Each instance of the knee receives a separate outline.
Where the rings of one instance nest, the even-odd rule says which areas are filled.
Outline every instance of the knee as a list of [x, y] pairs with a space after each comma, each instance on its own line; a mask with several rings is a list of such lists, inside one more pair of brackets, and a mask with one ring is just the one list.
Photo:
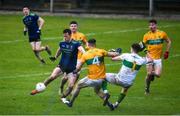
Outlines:
[[101, 89], [97, 88], [99, 89], [95, 88], [94, 87], [94, 92], [97, 94], [99, 94], [99, 90]]
[[159, 73], [158, 73], [154, 75], [158, 78], [160, 78], [161, 74]]
[[81, 89], [82, 87], [82, 86], [79, 82], [76, 86], [76, 89]]
[[73, 88], [75, 84], [73, 83], [69, 83], [68, 86], [69, 88]]
[[33, 48], [34, 49], [32, 49], [34, 53], [37, 53], [37, 50]]
[[68, 86], [68, 87], [71, 91], [73, 88], [73, 86]]
[[152, 76], [154, 74], [152, 72], [148, 72], [147, 75], [148, 78]]

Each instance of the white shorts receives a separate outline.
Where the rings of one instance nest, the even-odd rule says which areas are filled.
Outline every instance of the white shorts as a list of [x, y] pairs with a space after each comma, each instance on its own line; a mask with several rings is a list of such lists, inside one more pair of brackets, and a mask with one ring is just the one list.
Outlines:
[[129, 88], [129, 87], [133, 85], [131, 84], [130, 84], [120, 81], [119, 76], [118, 78], [118, 74], [114, 73], [106, 73], [106, 79], [109, 83], [113, 84], [124, 87], [125, 88]]
[[85, 87], [87, 86], [90, 87], [101, 87], [102, 85], [102, 81], [103, 83], [104, 79], [89, 79], [87, 76], [85, 77], [78, 82], [78, 85]]
[[[156, 67], [158, 67], [162, 68], [162, 60], [160, 59], [153, 59], [153, 63], [149, 63]], [[147, 65], [149, 65], [148, 63]]]

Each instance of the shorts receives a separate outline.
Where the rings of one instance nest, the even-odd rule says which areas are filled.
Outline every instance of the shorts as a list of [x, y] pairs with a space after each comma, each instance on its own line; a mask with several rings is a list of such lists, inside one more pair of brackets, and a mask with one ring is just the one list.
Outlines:
[[110, 82], [109, 83], [117, 85], [125, 88], [129, 88], [129, 87], [133, 85], [131, 84], [130, 84], [120, 81], [119, 76], [118, 78], [118, 74], [114, 73], [106, 73], [106, 81]]
[[63, 67], [59, 64], [56, 66], [59, 67], [62, 71], [64, 73], [68, 74], [74, 72], [72, 71], [76, 69], [75, 68], [73, 69], [67, 69], [61, 68]]
[[78, 82], [79, 85], [85, 87], [83, 86], [94, 87], [96, 88], [97, 87], [101, 87], [102, 85], [102, 81], [103, 83], [104, 79], [89, 79], [87, 76], [85, 77]]
[[37, 37], [29, 37], [29, 42], [36, 42], [41, 41], [40, 36], [40, 35], [35, 36]]
[[153, 63], [150, 63], [146, 65], [150, 65], [150, 64], [156, 67], [158, 67], [162, 68], [162, 60], [160, 59], [153, 59]]

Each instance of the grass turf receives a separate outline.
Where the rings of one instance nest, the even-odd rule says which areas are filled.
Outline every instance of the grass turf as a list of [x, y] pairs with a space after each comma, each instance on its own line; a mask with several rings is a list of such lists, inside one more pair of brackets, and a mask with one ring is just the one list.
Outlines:
[[[47, 53], [42, 53], [42, 55], [45, 59], [47, 63], [46, 65], [42, 65], [35, 57], [28, 42], [28, 38], [23, 36], [23, 31], [22, 16], [18, 15], [0, 15], [0, 51], [1, 49], [0, 59], [0, 114], [4, 115], [9, 115], [13, 114], [20, 115], [38, 114], [42, 115], [63, 114], [80, 114], [103, 115], [114, 115], [140, 114], [144, 115], [149, 114], [151, 115], [156, 114], [165, 114], [176, 115], [180, 114], [180, 91], [179, 86], [180, 80], [179, 76], [180, 72], [178, 72], [180, 65], [179, 39], [180, 21], [170, 20], [161, 20], [158, 22], [159, 28], [167, 32], [170, 38], [172, 38], [172, 48], [170, 52], [170, 58], [163, 62], [163, 72], [161, 78], [154, 81], [151, 88], [152, 92], [149, 96], [144, 96], [144, 80], [146, 73], [145, 67], [142, 68], [138, 74], [135, 82], [133, 86], [129, 91], [126, 97], [118, 109], [111, 111], [106, 107], [102, 107], [102, 102], [94, 93], [92, 88], [83, 89], [74, 104], [73, 108], [68, 108], [67, 106], [60, 102], [58, 94], [59, 83], [60, 79], [56, 80], [49, 85], [46, 91], [35, 96], [30, 96], [29, 93], [34, 87], [36, 83], [42, 81], [48, 77], [53, 68], [57, 65], [58, 61], [53, 63], [49, 61]], [[51, 48], [54, 55], [58, 46], [58, 42], [62, 40], [62, 30], [69, 27], [69, 21], [76, 20], [79, 24], [79, 30], [87, 35], [88, 38], [97, 38], [97, 47], [107, 49], [121, 47], [124, 52], [129, 52], [131, 43], [142, 40], [144, 33], [148, 31], [148, 20], [112, 19], [105, 19], [101, 18], [97, 19], [93, 18], [63, 17], [57, 16], [44, 16], [45, 24], [42, 30], [42, 44], [44, 45], [48, 44]], [[115, 102], [120, 91], [120, 87], [113, 85], [107, 85], [111, 95], [110, 101]], [[106, 64], [113, 64], [112, 66], [107, 65], [107, 72], [118, 72], [120, 66], [117, 62], [113, 62], [106, 58]], [[81, 78], [86, 75], [86, 69], [81, 73]]]

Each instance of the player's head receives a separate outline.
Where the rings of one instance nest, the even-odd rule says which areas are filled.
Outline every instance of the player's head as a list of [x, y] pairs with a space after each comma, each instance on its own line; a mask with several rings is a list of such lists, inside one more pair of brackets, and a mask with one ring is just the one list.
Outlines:
[[69, 29], [64, 29], [63, 32], [64, 40], [66, 41], [70, 41], [71, 39], [71, 30]]
[[70, 29], [72, 32], [73, 33], [77, 32], [78, 27], [78, 23], [75, 21], [71, 21], [69, 25], [70, 25]]
[[139, 53], [141, 50], [141, 46], [137, 43], [133, 43], [131, 46], [131, 52]]
[[157, 21], [155, 19], [151, 19], [150, 21], [149, 19], [149, 29], [153, 32], [155, 32], [157, 28]]
[[23, 13], [25, 16], [29, 15], [30, 11], [31, 10], [27, 7], [24, 7], [23, 9]]
[[91, 47], [96, 47], [96, 39], [92, 38], [93, 39], [89, 39], [88, 42], [88, 46]]

